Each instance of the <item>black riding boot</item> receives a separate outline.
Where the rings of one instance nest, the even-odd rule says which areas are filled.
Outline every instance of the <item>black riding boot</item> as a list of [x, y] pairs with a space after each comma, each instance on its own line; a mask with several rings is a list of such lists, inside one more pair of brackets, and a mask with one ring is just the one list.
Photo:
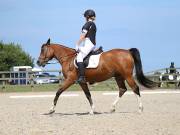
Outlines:
[[86, 83], [85, 76], [85, 70], [84, 63], [82, 62], [78, 62], [80, 63], [77, 63], [79, 75], [79, 77], [77, 81], [79, 83]]

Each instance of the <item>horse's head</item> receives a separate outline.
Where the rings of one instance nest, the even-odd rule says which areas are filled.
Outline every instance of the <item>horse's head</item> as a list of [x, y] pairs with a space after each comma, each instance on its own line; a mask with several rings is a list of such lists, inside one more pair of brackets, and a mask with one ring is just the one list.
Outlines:
[[37, 64], [39, 66], [43, 66], [44, 67], [47, 63], [47, 62], [53, 58], [54, 56], [54, 51], [50, 45], [50, 39], [48, 39], [47, 43], [46, 43], [42, 45], [40, 55], [38, 59]]

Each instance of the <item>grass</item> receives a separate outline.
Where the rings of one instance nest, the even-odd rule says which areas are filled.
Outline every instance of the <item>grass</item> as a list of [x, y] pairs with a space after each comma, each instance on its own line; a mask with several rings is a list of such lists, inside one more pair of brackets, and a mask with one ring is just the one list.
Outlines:
[[[32, 86], [34, 87], [31, 87], [31, 85], [5, 85], [4, 89], [2, 85], [0, 85], [0, 92], [29, 92], [33, 91], [34, 92], [53, 91], [57, 91], [60, 86], [59, 84], [47, 84], [37, 85], [38, 84]], [[104, 81], [106, 82], [97, 83], [89, 86], [89, 89], [92, 91], [102, 91], [113, 90], [117, 90], [118, 88], [115, 81]], [[81, 89], [79, 85], [77, 84], [76, 84], [72, 85], [72, 86], [68, 88], [68, 91], [81, 91]]]
[[[30, 91], [37, 92], [53, 91], [57, 91], [60, 86], [59, 84], [43, 84], [41, 85], [34, 85], [34, 87], [31, 87], [31, 85], [6, 85], [4, 89], [2, 85], [0, 85], [0, 92], [32, 92]], [[115, 81], [112, 79], [110, 80], [99, 83], [94, 84], [89, 86], [89, 89], [92, 91], [116, 91], [118, 90], [118, 86], [117, 86]], [[72, 86], [68, 88], [68, 91], [81, 91], [81, 89], [79, 85], [77, 84], [76, 84], [72, 85]], [[170, 84], [169, 87], [166, 87], [166, 85], [163, 85], [162, 89], [173, 89], [175, 88], [174, 85]], [[128, 89], [131, 89], [127, 86], [129, 85], [126, 85]]]

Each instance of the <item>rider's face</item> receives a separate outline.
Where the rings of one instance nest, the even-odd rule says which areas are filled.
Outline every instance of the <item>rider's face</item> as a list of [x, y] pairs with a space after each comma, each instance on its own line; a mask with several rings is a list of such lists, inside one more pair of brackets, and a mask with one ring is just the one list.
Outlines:
[[97, 17], [92, 17], [88, 18], [90, 17], [85, 17], [86, 21], [92, 20], [93, 22], [96, 18]]

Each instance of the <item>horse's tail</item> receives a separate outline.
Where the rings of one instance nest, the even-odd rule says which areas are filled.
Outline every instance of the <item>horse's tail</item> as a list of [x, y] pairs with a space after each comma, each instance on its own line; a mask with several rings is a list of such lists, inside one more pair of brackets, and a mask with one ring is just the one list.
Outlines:
[[151, 88], [158, 86], [158, 83], [152, 81], [145, 77], [144, 73], [143, 72], [141, 60], [140, 54], [138, 49], [136, 48], [132, 48], [129, 50], [133, 58], [135, 63], [136, 75], [138, 82], [144, 86], [144, 87]]

